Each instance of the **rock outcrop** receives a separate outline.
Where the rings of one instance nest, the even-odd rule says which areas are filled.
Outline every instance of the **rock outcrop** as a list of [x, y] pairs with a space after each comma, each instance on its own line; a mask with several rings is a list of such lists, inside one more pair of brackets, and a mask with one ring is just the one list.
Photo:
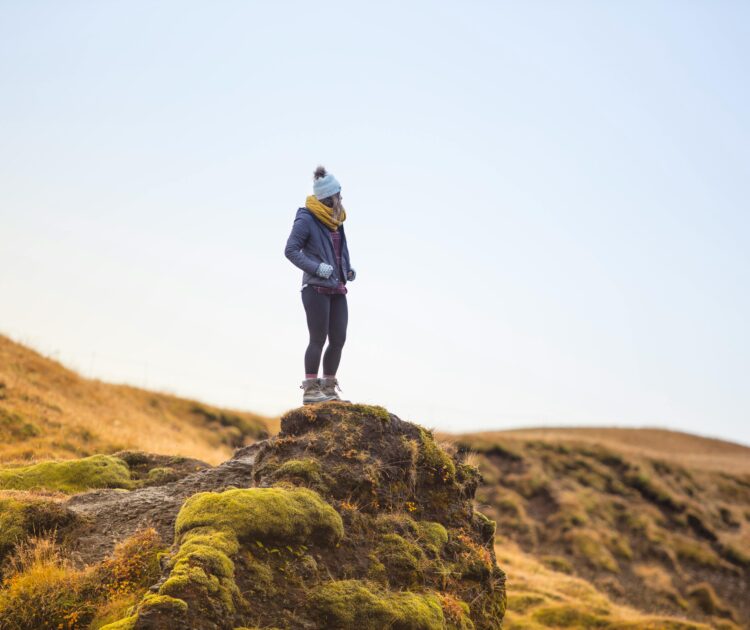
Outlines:
[[121, 542], [154, 530], [169, 549], [159, 555], [161, 576], [116, 615], [108, 611], [106, 630], [180, 628], [200, 630], [355, 628], [362, 629], [501, 629], [505, 606], [505, 575], [496, 562], [493, 547], [495, 524], [473, 508], [473, 498], [480, 478], [478, 470], [435, 442], [432, 432], [399, 418], [380, 407], [333, 402], [293, 409], [282, 418], [279, 434], [237, 451], [232, 459], [214, 468], [195, 463], [194, 473], [186, 465], [169, 473], [149, 474], [148, 462], [131, 453], [131, 466], [141, 460], [140, 487], [100, 489], [75, 495], [58, 506], [73, 516], [70, 523], [58, 533], [78, 566], [101, 566]]

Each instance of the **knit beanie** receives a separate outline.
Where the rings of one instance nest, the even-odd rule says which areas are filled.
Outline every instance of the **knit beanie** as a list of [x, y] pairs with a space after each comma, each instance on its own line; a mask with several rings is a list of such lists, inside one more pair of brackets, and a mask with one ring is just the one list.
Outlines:
[[324, 199], [340, 192], [341, 188], [340, 184], [332, 174], [326, 172], [325, 167], [319, 166], [316, 170], [314, 176], [315, 177], [313, 187], [314, 196], [319, 200]]

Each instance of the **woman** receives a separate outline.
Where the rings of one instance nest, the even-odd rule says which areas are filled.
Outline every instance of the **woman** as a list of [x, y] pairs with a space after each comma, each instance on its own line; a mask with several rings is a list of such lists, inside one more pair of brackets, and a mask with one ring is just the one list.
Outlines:
[[[307, 197], [305, 207], [298, 209], [285, 249], [285, 256], [296, 266], [303, 270], [301, 295], [306, 314], [309, 336], [309, 343], [304, 356], [305, 378], [301, 386], [303, 390], [303, 404], [307, 404], [341, 399], [335, 390], [341, 391], [336, 376], [346, 335], [348, 319], [347, 292], [346, 283], [355, 279], [356, 274], [350, 265], [349, 253], [343, 224], [346, 218], [346, 213], [341, 203], [341, 186], [334, 176], [320, 166], [314, 172], [313, 195]], [[323, 357], [323, 377], [319, 379], [318, 374], [323, 347], [327, 337], [328, 346]]]

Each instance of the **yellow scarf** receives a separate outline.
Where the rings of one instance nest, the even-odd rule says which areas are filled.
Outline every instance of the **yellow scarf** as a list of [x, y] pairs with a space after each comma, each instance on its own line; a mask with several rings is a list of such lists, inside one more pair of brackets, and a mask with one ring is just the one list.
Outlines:
[[312, 195], [307, 197], [305, 207], [313, 213], [315, 217], [325, 224], [330, 230], [337, 230], [339, 226], [343, 223], [346, 218], [346, 213], [342, 206], [341, 211], [341, 215], [338, 223], [334, 218], [333, 213], [333, 209], [320, 202], [315, 196]]

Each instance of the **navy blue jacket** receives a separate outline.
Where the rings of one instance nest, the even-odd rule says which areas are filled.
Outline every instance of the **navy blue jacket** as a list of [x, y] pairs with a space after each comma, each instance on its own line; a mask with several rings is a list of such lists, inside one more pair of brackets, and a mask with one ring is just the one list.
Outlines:
[[[288, 238], [285, 249], [285, 255], [294, 265], [303, 270], [302, 284], [320, 285], [333, 288], [338, 286], [339, 280], [345, 284], [351, 267], [344, 225], [340, 225], [338, 229], [341, 235], [341, 247], [342, 269], [339, 270], [335, 256], [330, 230], [306, 208], [298, 208], [291, 232]], [[317, 276], [316, 271], [321, 262], [325, 262], [333, 266], [333, 272], [327, 279]], [[339, 274], [343, 272], [343, 279]]]

